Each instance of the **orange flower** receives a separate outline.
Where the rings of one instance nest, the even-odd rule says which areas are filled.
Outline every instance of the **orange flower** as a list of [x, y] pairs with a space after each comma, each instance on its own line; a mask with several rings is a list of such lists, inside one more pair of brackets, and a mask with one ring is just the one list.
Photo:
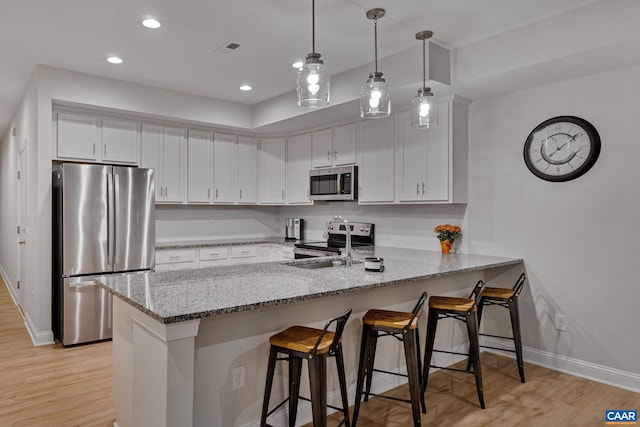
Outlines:
[[434, 232], [437, 233], [437, 238], [441, 241], [446, 241], [453, 242], [461, 233], [461, 229], [459, 226], [455, 226], [450, 224], [441, 224], [434, 228]]

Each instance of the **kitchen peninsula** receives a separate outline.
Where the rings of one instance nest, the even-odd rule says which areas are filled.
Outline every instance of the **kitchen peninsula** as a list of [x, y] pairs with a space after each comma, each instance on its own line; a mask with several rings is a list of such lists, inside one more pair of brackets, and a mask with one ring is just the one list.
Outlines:
[[[352, 307], [353, 313], [343, 335], [347, 380], [351, 403], [354, 388], [361, 327], [360, 317], [370, 308], [409, 309], [424, 289], [430, 294], [464, 295], [479, 278], [508, 287], [523, 268], [522, 260], [490, 256], [458, 254], [444, 255], [429, 251], [376, 247], [374, 255], [385, 259], [385, 272], [366, 272], [361, 258], [372, 255], [371, 251], [354, 252], [354, 266], [310, 269], [300, 266], [327, 260], [315, 259], [219, 267], [171, 272], [144, 273], [107, 279], [99, 284], [113, 292], [113, 388], [116, 422], [119, 427], [140, 426], [256, 426], [261, 407], [268, 350], [268, 336], [295, 323], [321, 328], [326, 320]], [[398, 370], [403, 365], [395, 349], [388, 349], [389, 353], [379, 359], [389, 371]], [[275, 382], [273, 401], [285, 393], [281, 378]], [[310, 411], [301, 405], [298, 418], [302, 421], [310, 420]], [[332, 403], [335, 381], [329, 377], [328, 400]], [[382, 390], [396, 387], [397, 383], [375, 384]], [[455, 331], [451, 328], [448, 344], [453, 345]], [[235, 367], [238, 377], [231, 374]]]

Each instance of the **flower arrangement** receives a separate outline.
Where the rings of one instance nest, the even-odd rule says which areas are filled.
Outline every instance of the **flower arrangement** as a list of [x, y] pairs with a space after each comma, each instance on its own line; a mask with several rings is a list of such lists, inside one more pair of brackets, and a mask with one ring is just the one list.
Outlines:
[[441, 244], [442, 253], [449, 254], [453, 243], [456, 238], [460, 236], [461, 232], [461, 227], [455, 226], [448, 224], [442, 224], [435, 227], [434, 232], [437, 233], [437, 238], [440, 240]]

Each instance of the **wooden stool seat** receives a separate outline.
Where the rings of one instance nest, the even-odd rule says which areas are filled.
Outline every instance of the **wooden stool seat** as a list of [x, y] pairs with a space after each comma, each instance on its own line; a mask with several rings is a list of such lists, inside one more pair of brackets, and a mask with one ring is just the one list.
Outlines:
[[322, 338], [316, 349], [316, 354], [323, 354], [328, 352], [334, 338], [334, 333], [329, 331], [323, 334], [323, 330], [301, 326], [293, 326], [272, 336], [269, 340], [270, 344], [279, 347], [300, 352], [307, 353], [312, 351], [318, 340], [322, 335]]
[[394, 328], [401, 329], [409, 325], [409, 330], [417, 328], [418, 320], [411, 312], [402, 312], [378, 309], [370, 309], [365, 315], [362, 320], [363, 324], [381, 327]]
[[[371, 309], [362, 317], [363, 326], [357, 378], [355, 402], [353, 416], [353, 426], [356, 426], [363, 393], [365, 403], [371, 395], [411, 403], [414, 427], [421, 426], [420, 410], [426, 414], [426, 407], [422, 385], [421, 374], [418, 321], [428, 294], [423, 292], [411, 313], [379, 309]], [[378, 339], [385, 336], [392, 336], [403, 343], [407, 371], [407, 375], [374, 368], [375, 357]], [[373, 372], [383, 373], [407, 377], [411, 399], [407, 400], [371, 393], [371, 388]]]
[[465, 312], [471, 309], [475, 312], [476, 308], [474, 305], [475, 300], [470, 298], [453, 297], [439, 296], [432, 296], [429, 300], [428, 306], [431, 308], [443, 310]]
[[500, 299], [507, 300], [511, 298], [516, 298], [518, 297], [517, 293], [515, 296], [514, 293], [515, 293], [513, 289], [501, 288], [490, 287], [486, 287], [483, 294], [484, 298]]

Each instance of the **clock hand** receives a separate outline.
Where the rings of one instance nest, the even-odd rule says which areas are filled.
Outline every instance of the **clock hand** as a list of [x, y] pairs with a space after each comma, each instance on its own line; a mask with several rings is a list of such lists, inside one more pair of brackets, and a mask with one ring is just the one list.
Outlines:
[[549, 157], [551, 157], [556, 153], [561, 150], [568, 144], [574, 140], [580, 134], [578, 133], [573, 136], [566, 142], [559, 147], [557, 147], [555, 151], [553, 153], [549, 154]]

